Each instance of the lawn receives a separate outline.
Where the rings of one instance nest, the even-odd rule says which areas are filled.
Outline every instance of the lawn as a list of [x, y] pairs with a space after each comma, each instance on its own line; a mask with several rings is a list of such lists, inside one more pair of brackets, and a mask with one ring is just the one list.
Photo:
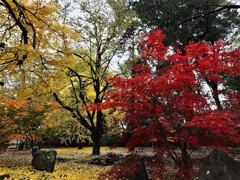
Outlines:
[[[31, 166], [31, 160], [32, 156], [30, 151], [17, 151], [11, 150], [0, 154], [0, 174], [10, 174], [10, 179], [14, 179], [21, 180], [19, 179], [30, 180], [39, 180], [58, 179], [81, 180], [92, 180], [97, 179], [99, 174], [111, 168], [111, 166], [100, 166], [88, 164], [88, 161], [94, 157], [91, 154], [91, 147], [87, 147], [80, 150], [76, 148], [63, 148], [55, 149], [57, 152], [57, 159], [54, 171], [53, 173], [49, 173], [35, 170]], [[102, 154], [111, 153], [109, 152], [125, 154], [127, 153], [126, 149], [121, 148], [115, 149], [111, 149], [106, 147], [102, 147], [101, 150]]]

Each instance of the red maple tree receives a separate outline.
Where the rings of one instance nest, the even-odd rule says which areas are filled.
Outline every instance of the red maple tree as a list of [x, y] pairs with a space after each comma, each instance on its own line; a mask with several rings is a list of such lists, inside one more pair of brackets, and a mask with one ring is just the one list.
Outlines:
[[110, 82], [115, 86], [117, 90], [109, 94], [109, 101], [101, 108], [113, 108], [125, 113], [125, 122], [127, 125], [128, 138], [127, 147], [132, 148], [141, 145], [147, 145], [151, 144], [156, 150], [161, 158], [164, 153], [172, 158], [179, 169], [178, 174], [179, 179], [191, 179], [193, 172], [191, 153], [202, 146], [206, 146], [228, 150], [240, 144], [239, 123], [240, 120], [239, 115], [240, 95], [236, 91], [225, 88], [225, 76], [239, 77], [240, 67], [240, 51], [237, 49], [230, 51], [226, 50], [227, 43], [221, 40], [212, 45], [204, 42], [190, 42], [186, 47], [175, 52], [173, 52], [162, 43], [165, 36], [159, 29], [150, 33], [142, 36], [142, 40], [139, 46], [142, 59], [149, 65], [133, 64], [133, 74], [132, 78], [113, 77]]

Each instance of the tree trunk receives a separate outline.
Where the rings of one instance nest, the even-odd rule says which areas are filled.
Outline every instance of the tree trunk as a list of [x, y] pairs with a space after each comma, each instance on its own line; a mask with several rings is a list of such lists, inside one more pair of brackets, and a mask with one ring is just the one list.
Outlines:
[[179, 161], [178, 177], [179, 180], [191, 180], [193, 176], [193, 169], [192, 162], [191, 158], [187, 152], [182, 152], [182, 157], [180, 163]]
[[28, 148], [28, 141], [29, 140], [25, 139], [25, 143], [26, 147], [25, 145], [25, 150], [29, 149]]
[[19, 151], [24, 149], [24, 142], [20, 140], [20, 142], [18, 144], [18, 149]]
[[83, 145], [80, 141], [78, 144], [78, 149], [83, 149]]
[[92, 155], [100, 155], [101, 140], [101, 136], [95, 136], [97, 135], [93, 136], [92, 137], [93, 144]]
[[218, 110], [222, 110], [221, 102], [219, 98], [218, 85], [218, 83], [214, 82], [211, 81], [206, 79], [207, 84], [210, 86], [213, 92], [213, 98], [216, 104]]
[[[101, 140], [103, 133], [103, 128], [104, 122], [103, 115], [102, 111], [97, 111], [97, 117], [96, 115], [97, 120], [96, 124], [96, 128], [93, 129], [91, 137], [92, 137], [93, 144], [93, 148], [92, 153], [94, 155], [99, 155], [100, 153]], [[96, 104], [101, 103], [101, 100], [97, 100], [99, 99], [95, 100], [95, 102]]]
[[30, 145], [32, 151], [34, 147], [34, 140], [30, 140]]

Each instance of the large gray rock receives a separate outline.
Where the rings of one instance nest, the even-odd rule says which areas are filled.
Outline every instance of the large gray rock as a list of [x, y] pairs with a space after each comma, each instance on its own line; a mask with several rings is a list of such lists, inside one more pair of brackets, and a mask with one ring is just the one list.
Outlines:
[[32, 167], [37, 170], [51, 172], [53, 172], [55, 164], [57, 152], [54, 150], [49, 151], [45, 151], [39, 150], [41, 151], [33, 152], [32, 154], [33, 158], [32, 159]]
[[198, 172], [194, 175], [193, 180], [240, 180], [240, 162], [237, 161], [228, 156], [225, 152], [217, 150], [213, 150], [210, 154], [203, 162], [202, 166]]

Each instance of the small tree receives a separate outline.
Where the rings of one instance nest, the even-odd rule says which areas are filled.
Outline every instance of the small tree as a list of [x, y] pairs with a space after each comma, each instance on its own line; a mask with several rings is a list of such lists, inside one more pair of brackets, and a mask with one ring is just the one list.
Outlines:
[[[163, 43], [165, 36], [160, 30], [156, 30], [148, 35], [144, 35], [139, 46], [141, 50], [141, 55], [148, 65], [136, 64], [133, 66], [134, 72], [133, 77], [128, 79], [119, 77], [115, 77], [111, 81], [117, 90], [109, 94], [110, 101], [101, 108], [114, 107], [125, 114], [125, 120], [130, 137], [127, 143], [127, 147], [133, 148], [139, 145], [145, 145], [152, 144], [161, 158], [165, 153], [173, 159], [178, 168], [178, 175], [179, 179], [191, 179], [193, 173], [191, 153], [202, 146], [206, 146], [228, 150], [232, 147], [236, 147], [240, 144], [239, 137], [239, 107], [240, 95], [233, 91], [225, 88], [224, 75], [230, 75], [239, 78], [240, 66], [239, 62], [240, 54], [239, 49], [228, 51], [224, 48], [226, 43], [221, 40], [217, 41], [213, 46], [206, 43], [191, 42], [184, 48], [184, 52], [180, 49], [176, 53], [172, 53]], [[169, 66], [159, 69], [151, 69], [151, 65], [159, 61], [169, 63]], [[217, 86], [212, 90], [210, 84]]]
[[10, 101], [5, 101], [5, 116], [4, 114], [5, 121], [9, 121], [8, 125], [10, 126], [10, 134], [8, 138], [11, 139], [18, 137], [19, 138], [28, 140], [30, 143], [30, 147], [33, 148], [34, 146], [34, 141], [39, 141], [41, 138], [40, 133], [40, 129], [43, 122], [44, 116], [44, 108], [38, 104], [35, 104], [28, 100], [18, 104], [16, 100], [8, 100]]
[[[0, 152], [6, 148], [7, 147], [8, 139], [9, 131], [7, 121], [6, 121], [1, 117], [0, 120]], [[0, 109], [0, 113], [2, 117], [2, 107], [0, 107], [1, 111]]]

